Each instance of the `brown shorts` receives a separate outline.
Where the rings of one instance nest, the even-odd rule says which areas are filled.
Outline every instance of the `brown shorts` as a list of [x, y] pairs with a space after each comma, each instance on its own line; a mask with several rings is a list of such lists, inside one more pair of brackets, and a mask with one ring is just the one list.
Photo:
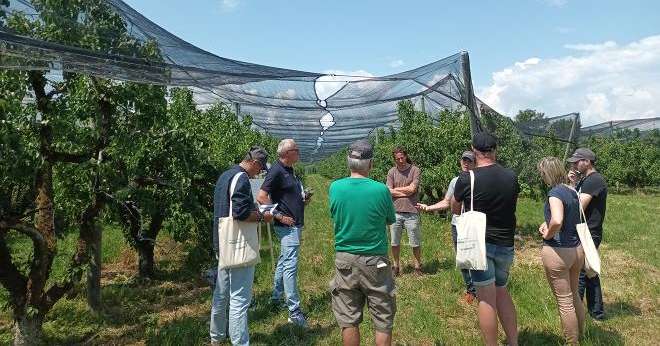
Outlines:
[[339, 326], [343, 328], [359, 326], [363, 318], [363, 309], [366, 302], [373, 320], [374, 327], [378, 332], [391, 333], [396, 311], [395, 287], [389, 260], [386, 256], [370, 256], [356, 255], [337, 251], [335, 261], [335, 276], [330, 283], [330, 290], [332, 298], [332, 309]]

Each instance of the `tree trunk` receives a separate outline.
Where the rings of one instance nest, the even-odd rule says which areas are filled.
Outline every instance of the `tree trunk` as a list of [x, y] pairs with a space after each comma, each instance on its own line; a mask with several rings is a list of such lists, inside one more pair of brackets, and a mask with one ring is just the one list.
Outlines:
[[102, 308], [101, 292], [101, 279], [102, 257], [102, 229], [96, 224], [92, 233], [92, 238], [89, 244], [90, 257], [89, 268], [87, 274], [87, 298], [88, 306], [93, 310], [97, 312]]
[[39, 317], [30, 318], [24, 315], [14, 318], [14, 337], [13, 346], [27, 346], [40, 345], [44, 344], [43, 337], [43, 328], [42, 330], [43, 319]]
[[156, 239], [162, 226], [164, 219], [164, 215], [159, 211], [150, 215], [151, 219], [149, 226], [146, 233], [146, 237], [139, 239], [137, 243], [139, 272], [139, 277], [152, 277], [154, 273], [154, 251]]
[[152, 277], [154, 273], [154, 243], [150, 241], [142, 241], [137, 245], [138, 254], [138, 258], [139, 276], [144, 278], [148, 277]]

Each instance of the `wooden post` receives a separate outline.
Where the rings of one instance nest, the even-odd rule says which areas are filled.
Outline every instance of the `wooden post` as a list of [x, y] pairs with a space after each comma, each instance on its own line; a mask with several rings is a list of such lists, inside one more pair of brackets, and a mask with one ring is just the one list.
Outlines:
[[272, 265], [273, 269], [275, 268], [276, 264], [274, 260], [274, 253], [272, 237], [271, 230], [271, 225], [269, 222], [267, 225], [267, 229], [269, 244], [271, 260]]

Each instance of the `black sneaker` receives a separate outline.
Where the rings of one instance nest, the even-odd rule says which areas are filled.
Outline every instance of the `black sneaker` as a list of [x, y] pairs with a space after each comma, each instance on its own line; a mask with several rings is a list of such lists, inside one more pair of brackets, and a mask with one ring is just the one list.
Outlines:
[[596, 314], [590, 314], [592, 318], [596, 321], [604, 321], [606, 318], [604, 313], [598, 313]]

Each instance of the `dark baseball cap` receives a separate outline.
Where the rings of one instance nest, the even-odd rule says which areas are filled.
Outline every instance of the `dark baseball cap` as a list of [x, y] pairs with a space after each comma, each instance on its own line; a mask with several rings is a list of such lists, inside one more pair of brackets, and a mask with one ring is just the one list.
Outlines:
[[497, 147], [497, 141], [495, 137], [489, 133], [485, 132], [480, 132], [475, 134], [472, 141], [472, 146], [477, 150], [481, 152], [486, 152], [491, 151]]
[[576, 162], [580, 160], [589, 160], [594, 162], [596, 161], [596, 157], [595, 153], [591, 150], [587, 148], [579, 148], [577, 149], [576, 149], [572, 156], [567, 159], [568, 162], [572, 163]]
[[461, 160], [467, 159], [468, 160], [474, 162], [475, 160], [474, 153], [471, 151], [464, 151], [462, 155], [461, 156]]
[[250, 159], [258, 161], [261, 165], [262, 166], [262, 170], [267, 170], [267, 166], [268, 154], [266, 150], [261, 147], [257, 146], [252, 146], [246, 156]]
[[349, 148], [348, 155], [350, 158], [359, 159], [369, 159], [373, 158], [373, 147], [369, 141], [362, 139], [363, 140], [358, 140], [352, 143]]

